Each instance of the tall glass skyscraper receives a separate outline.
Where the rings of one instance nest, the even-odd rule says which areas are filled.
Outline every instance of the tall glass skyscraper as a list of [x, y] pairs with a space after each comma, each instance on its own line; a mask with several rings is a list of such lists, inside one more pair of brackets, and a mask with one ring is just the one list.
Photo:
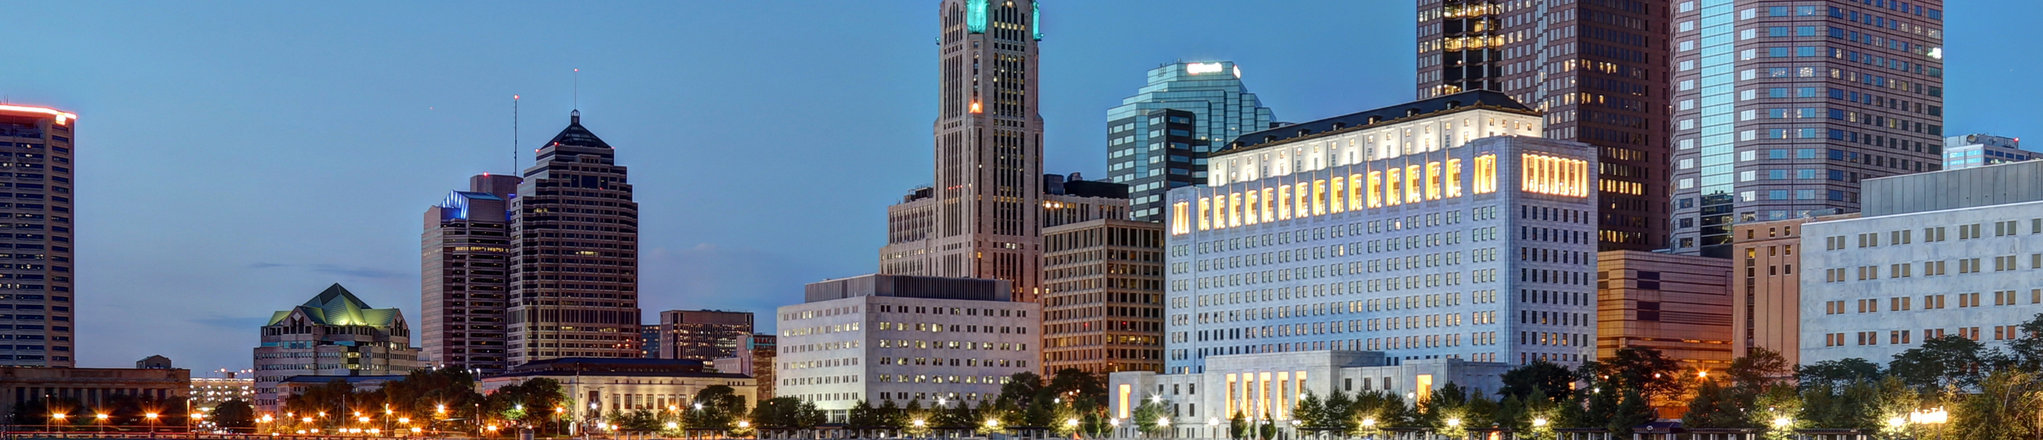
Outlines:
[[1673, 250], [1678, 253], [1729, 256], [1733, 224], [1801, 217], [1814, 211], [1858, 211], [1861, 179], [1937, 170], [1942, 164], [1942, 0], [1836, 0], [1821, 2], [1770, 0], [1684, 0], [1675, 3], [1673, 98]]
[[1160, 66], [1148, 72], [1148, 83], [1134, 95], [1124, 99], [1122, 104], [1108, 110], [1108, 172], [1110, 181], [1130, 186], [1131, 218], [1146, 221], [1162, 221], [1165, 194], [1169, 189], [1191, 185], [1206, 180], [1206, 155], [1222, 148], [1241, 134], [1267, 129], [1273, 119], [1271, 109], [1262, 106], [1256, 95], [1247, 91], [1241, 80], [1241, 70], [1232, 61], [1180, 62]]

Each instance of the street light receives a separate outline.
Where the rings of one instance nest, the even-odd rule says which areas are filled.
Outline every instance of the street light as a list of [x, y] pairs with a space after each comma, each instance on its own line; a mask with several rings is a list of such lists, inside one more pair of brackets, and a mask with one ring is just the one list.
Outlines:
[[155, 426], [160, 414], [153, 412], [149, 412], [144, 414], [144, 416], [148, 423], [150, 432], [152, 437], [157, 428]]
[[[66, 418], [68, 414], [62, 413], [52, 413], [50, 417], [51, 421], [58, 423], [63, 422]], [[48, 427], [54, 423], [46, 423], [46, 431], [52, 430], [52, 428]]]
[[101, 425], [99, 431], [104, 433], [105, 429], [105, 425], [110, 417], [109, 414], [103, 413], [96, 413], [95, 416], [95, 423]]
[[1777, 417], [1772, 420], [1772, 425], [1776, 428], [1785, 428], [1789, 426], [1794, 421], [1787, 417], [1783, 416], [1781, 417]]
[[1535, 427], [1544, 427], [1548, 424], [1548, 420], [1543, 417], [1539, 417], [1532, 420], [1532, 425]]

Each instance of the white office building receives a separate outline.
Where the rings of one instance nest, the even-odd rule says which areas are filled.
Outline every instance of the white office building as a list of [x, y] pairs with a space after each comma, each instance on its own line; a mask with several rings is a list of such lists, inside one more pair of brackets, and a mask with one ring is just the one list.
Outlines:
[[1946, 137], [1944, 151], [1944, 169], [1948, 170], [1978, 167], [2002, 163], [2024, 161], [2043, 157], [2043, 153], [2021, 149], [2019, 143], [2020, 139], [1986, 134], [1966, 134], [1968, 135]]
[[[1391, 390], [1420, 397], [1448, 383], [1494, 391], [1497, 373], [1538, 359], [1571, 366], [1593, 358], [1595, 337], [1596, 191], [1595, 152], [1585, 144], [1539, 138], [1542, 116], [1499, 93], [1475, 91], [1252, 133], [1215, 155], [1207, 185], [1172, 190], [1168, 230], [1167, 375], [1115, 374], [1109, 379], [1115, 412], [1152, 394], [1186, 405], [1177, 412], [1183, 424], [1247, 413], [1287, 420], [1301, 390]], [[1186, 384], [1182, 393], [1156, 385]]]
[[948, 402], [976, 405], [995, 397], [1009, 376], [1038, 369], [1040, 305], [1011, 301], [1009, 283], [1002, 280], [883, 275], [867, 275], [808, 284], [805, 290], [805, 303], [778, 308], [778, 355], [775, 363], [776, 397], [794, 397], [813, 402], [839, 423], [861, 399], [876, 406], [888, 400], [902, 406], [913, 400], [931, 406], [941, 398]]
[[1961, 336], [1993, 347], [2016, 336], [2020, 325], [2043, 312], [2043, 161], [2029, 161], [1866, 180], [1865, 211], [1857, 218], [1806, 223], [1801, 240], [1805, 273], [1801, 278], [1800, 362], [1807, 364], [1853, 357], [1880, 363], [1933, 337]]

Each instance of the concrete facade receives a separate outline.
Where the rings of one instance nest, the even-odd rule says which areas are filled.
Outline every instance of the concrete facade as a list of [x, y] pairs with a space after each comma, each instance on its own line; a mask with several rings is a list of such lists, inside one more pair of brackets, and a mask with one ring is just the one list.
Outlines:
[[0, 306], [9, 310], [0, 316], [0, 366], [74, 367], [76, 352], [80, 351], [75, 343], [74, 250], [74, 167], [77, 115], [57, 109], [0, 103], [0, 151], [9, 157], [0, 163], [9, 170], [0, 174], [0, 181], [7, 182], [9, 201], [0, 204], [0, 216], [12, 232], [0, 239], [0, 272], [8, 281], [0, 284]]
[[1868, 190], [1878, 190], [1893, 202], [1854, 218], [1806, 223], [1801, 243], [1806, 270], [1815, 272], [1801, 278], [1801, 362], [1805, 364], [1857, 357], [1878, 362], [1934, 337], [1959, 336], [1993, 347], [2018, 335], [2019, 326], [2043, 312], [2043, 200], [2031, 200], [2029, 195], [2043, 193], [2043, 162], [2029, 161], [1867, 181]]
[[580, 423], [607, 421], [606, 415], [641, 410], [659, 412], [680, 410], [691, 404], [696, 393], [707, 387], [721, 385], [731, 387], [735, 395], [743, 398], [746, 408], [755, 408], [759, 400], [754, 379], [740, 374], [708, 372], [701, 361], [659, 359], [578, 358], [557, 358], [514, 366], [504, 373], [481, 378], [477, 386], [485, 395], [503, 387], [541, 378], [550, 379], [560, 383], [562, 392], [576, 405], [571, 420]]
[[935, 402], [938, 398], [977, 406], [993, 399], [1011, 374], [1036, 371], [1041, 357], [1038, 329], [1041, 306], [1034, 303], [1010, 301], [1011, 289], [1004, 280], [869, 275], [808, 284], [804, 303], [779, 307], [775, 395], [812, 401], [839, 423], [859, 400], [877, 403], [891, 400], [901, 406], [910, 401]]
[[1732, 342], [1733, 335], [1730, 260], [1718, 258], [1632, 251], [1607, 251], [1598, 254], [1598, 304], [1597, 359], [1611, 359], [1622, 348], [1637, 347], [1655, 349], [1668, 358], [1680, 361], [1688, 368], [1703, 371], [1723, 371], [1734, 358]]
[[423, 347], [429, 365], [476, 369], [488, 374], [506, 369], [506, 298], [509, 288], [510, 225], [509, 200], [515, 193], [520, 177], [485, 173], [471, 177], [469, 190], [452, 192], [442, 203], [426, 209], [421, 240]]
[[[1807, 267], [1801, 263], [1805, 249], [1801, 247], [1803, 226], [1812, 219], [1803, 218], [1787, 220], [1739, 224], [1734, 227], [1735, 238], [1732, 265], [1732, 352], [1734, 356], [1743, 356], [1754, 348], [1763, 348], [1779, 353], [1790, 365], [1799, 364], [1801, 342], [1801, 278]], [[1821, 217], [1827, 219], [1850, 217]]]
[[1540, 132], [1538, 115], [1495, 92], [1470, 92], [1243, 136], [1264, 143], [1238, 146], [1214, 156], [1210, 185], [1173, 190], [1168, 244], [1167, 373], [1201, 373], [1210, 356], [1334, 350], [1383, 352], [1391, 366], [1426, 358], [1521, 364], [1541, 359], [1574, 366], [1594, 356], [1596, 215], [1594, 152], [1584, 144], [1520, 136]]
[[517, 195], [511, 200], [512, 226], [511, 290], [508, 302], [507, 363], [513, 365], [559, 357], [639, 357], [638, 260], [638, 207], [627, 179], [627, 168], [616, 163], [616, 150], [582, 125], [577, 110], [566, 128], [538, 149], [535, 164], [523, 172]]

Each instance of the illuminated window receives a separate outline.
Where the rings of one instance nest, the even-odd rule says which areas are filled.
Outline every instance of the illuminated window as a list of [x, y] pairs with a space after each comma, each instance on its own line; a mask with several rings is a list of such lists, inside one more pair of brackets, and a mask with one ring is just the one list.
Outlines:
[[1476, 194], [1496, 193], [1496, 155], [1490, 154], [1475, 158], [1475, 180], [1473, 184]]
[[1426, 180], [1425, 195], [1428, 200], [1438, 200], [1441, 196], [1442, 167], [1440, 162], [1430, 162], [1426, 164]]
[[1313, 215], [1322, 215], [1326, 213], [1327, 191], [1327, 182], [1323, 179], [1315, 179], [1312, 183], [1312, 194], [1310, 210]]
[[1331, 179], [1329, 185], [1329, 211], [1339, 213], [1344, 211], [1346, 207], [1343, 202], [1343, 189], [1344, 177], [1336, 176]]
[[1382, 199], [1381, 195], [1383, 194], [1382, 186], [1381, 171], [1371, 171], [1367, 173], [1366, 200], [1366, 206], [1370, 208], [1378, 208], [1383, 207]]
[[1260, 209], [1263, 222], [1275, 221], [1275, 212], [1272, 208], [1274, 198], [1273, 193], [1274, 189], [1266, 187], [1261, 190], [1262, 202]]
[[1450, 198], [1458, 197], [1462, 195], [1461, 171], [1461, 159], [1450, 159], [1446, 161], [1445, 193], [1445, 197]]
[[1364, 198], [1363, 193], [1365, 185], [1362, 174], [1352, 174], [1348, 176], [1348, 210], [1359, 210], [1363, 209]]
[[1521, 191], [1542, 194], [1575, 197], [1583, 197], [1587, 195], [1588, 187], [1587, 161], [1527, 153], [1521, 156], [1523, 174]]
[[1420, 187], [1423, 177], [1420, 164], [1408, 165], [1405, 169], [1405, 201], [1413, 203], [1422, 201], [1422, 188]]
[[1291, 218], [1290, 203], [1291, 186], [1287, 185], [1277, 185], [1277, 204], [1276, 208], [1278, 220], [1287, 220]]
[[1228, 227], [1226, 216], [1228, 209], [1228, 202], [1225, 195], [1216, 194], [1213, 198], [1213, 206], [1212, 221], [1214, 229], [1223, 229]]
[[1304, 218], [1309, 217], [1312, 213], [1310, 205], [1311, 201], [1310, 194], [1310, 182], [1299, 182], [1295, 184], [1293, 206], [1294, 211], [1293, 218]]
[[1400, 189], [1402, 180], [1400, 177], [1402, 172], [1400, 168], [1391, 168], [1386, 170], [1385, 181], [1385, 197], [1387, 206], [1396, 206], [1400, 204], [1402, 199], [1402, 193]]
[[1198, 201], [1198, 229], [1202, 231], [1211, 229], [1209, 217], [1211, 199], [1202, 197]]
[[1229, 227], [1241, 226], [1242, 197], [1241, 193], [1229, 193], [1228, 215]]
[[1189, 232], [1188, 204], [1185, 202], [1177, 202], [1172, 205], [1171, 227], [1174, 235], [1182, 235]]
[[1246, 204], [1244, 208], [1243, 223], [1249, 225], [1253, 225], [1258, 223], [1258, 213], [1260, 205], [1258, 202], [1258, 195], [1259, 191], [1251, 189], [1246, 192], [1245, 197]]

